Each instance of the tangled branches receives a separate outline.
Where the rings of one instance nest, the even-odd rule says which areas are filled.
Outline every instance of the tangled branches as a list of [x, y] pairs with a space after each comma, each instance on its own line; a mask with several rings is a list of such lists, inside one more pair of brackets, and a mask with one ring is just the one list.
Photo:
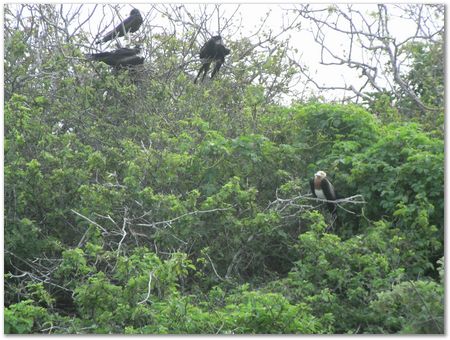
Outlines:
[[299, 195], [292, 198], [280, 198], [277, 191], [276, 196], [276, 200], [270, 202], [266, 209], [267, 210], [271, 210], [277, 212], [281, 217], [286, 218], [295, 217], [301, 212], [309, 210], [314, 210], [319, 208], [326, 203], [335, 203], [337, 207], [342, 209], [347, 212], [355, 215], [356, 213], [345, 208], [343, 204], [354, 204], [358, 205], [367, 203], [364, 199], [362, 195], [355, 195], [339, 199], [332, 201], [313, 197], [311, 194]]

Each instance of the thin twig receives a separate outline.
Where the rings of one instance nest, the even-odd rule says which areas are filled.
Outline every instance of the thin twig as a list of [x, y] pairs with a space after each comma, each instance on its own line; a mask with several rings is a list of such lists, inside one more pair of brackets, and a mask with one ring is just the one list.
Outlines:
[[409, 280], [411, 281], [409, 281], [417, 295], [418, 295], [421, 301], [428, 313], [431, 319], [434, 323], [441, 333], [443, 332], [441, 326], [435, 319], [428, 306], [426, 302], [423, 298], [422, 296], [417, 289], [413, 281]]
[[155, 227], [162, 224], [165, 225], [169, 225], [174, 222], [184, 217], [192, 215], [209, 213], [213, 212], [222, 211], [226, 211], [232, 209], [232, 207], [227, 207], [229, 208], [218, 208], [209, 210], [201, 211], [195, 211], [186, 213], [169, 220], [161, 221], [150, 223], [141, 223], [136, 225], [140, 226]]
[[216, 275], [221, 281], [225, 281], [218, 273], [215, 268], [214, 264], [208, 254], [205, 254], [206, 256], [209, 260], [211, 264], [213, 270]]
[[126, 214], [127, 214], [127, 210], [125, 210], [125, 215], [123, 219], [122, 232], [122, 237], [118, 245], [117, 251], [117, 255], [119, 255], [120, 250], [122, 243], [127, 235], [126, 228], [127, 223], [127, 219]]
[[93, 224], [99, 228], [105, 233], [108, 233], [108, 231], [97, 223], [93, 221], [87, 217], [76, 211], [72, 209], [71, 210], [72, 212], [81, 217], [89, 222]]
[[144, 300], [143, 300], [137, 303], [139, 304], [143, 304], [143, 303], [147, 302], [150, 296], [151, 290], [151, 284], [153, 275], [153, 271], [151, 271], [150, 270], [149, 275], [148, 290], [147, 295]]

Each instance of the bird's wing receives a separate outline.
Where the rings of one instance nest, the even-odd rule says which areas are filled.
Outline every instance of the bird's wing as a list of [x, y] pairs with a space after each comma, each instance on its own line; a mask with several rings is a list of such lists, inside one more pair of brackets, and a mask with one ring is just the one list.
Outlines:
[[128, 56], [124, 58], [120, 59], [119, 64], [123, 66], [125, 66], [140, 65], [144, 63], [144, 59], [143, 57], [139, 57], [134, 55], [135, 56]]
[[102, 59], [110, 57], [113, 54], [110, 52], [102, 52], [100, 53], [86, 54], [87, 59], [92, 60], [102, 60]]
[[[137, 15], [131, 16], [125, 20], [124, 24], [126, 28], [127, 31], [132, 32], [132, 33], [137, 31], [143, 22], [142, 16], [139, 14]], [[125, 21], [130, 20], [127, 22]]]
[[314, 197], [317, 197], [315, 193], [314, 186], [314, 179], [310, 179], [309, 181], [310, 185], [310, 188], [312, 193]]
[[116, 60], [114, 53], [110, 52], [101, 52], [103, 53], [99, 53], [86, 55], [90, 61], [91, 60], [100, 61], [112, 66], [115, 64], [115, 58]]
[[327, 178], [323, 178], [321, 182], [321, 187], [327, 200], [336, 200], [336, 194], [333, 186], [331, 183]]
[[230, 52], [231, 51], [224, 46], [222, 45], [218, 45], [214, 47], [216, 52], [215, 58], [220, 59], [221, 59], [223, 63], [225, 59], [225, 56], [229, 54]]
[[135, 16], [130, 16], [123, 21], [112, 30], [106, 34], [105, 35], [100, 41], [101, 42], [106, 42], [110, 40], [111, 40], [117, 36], [123, 36], [125, 33], [129, 28], [133, 22], [135, 18]]
[[112, 40], [115, 36], [119, 34], [119, 32], [115, 29], [109, 32], [102, 38], [98, 41], [97, 42], [97, 43], [106, 42]]
[[200, 52], [200, 58], [202, 59], [207, 58], [207, 52], [208, 46], [208, 42], [206, 43], [201, 47]]
[[119, 48], [113, 52], [114, 54], [115, 55], [119, 57], [134, 56], [139, 53], [139, 50], [135, 48]]
[[[215, 58], [216, 48], [215, 44], [216, 45], [215, 41], [211, 38], [203, 45], [200, 51], [200, 57], [201, 59], [208, 58]], [[212, 55], [211, 56], [211, 51], [214, 54]]]
[[136, 15], [132, 15], [134, 16], [130, 16], [127, 18], [120, 24], [113, 30], [115, 30], [117, 31], [125, 29], [125, 31], [127, 31], [131, 28], [135, 26], [135, 23], [139, 22], [139, 17]]

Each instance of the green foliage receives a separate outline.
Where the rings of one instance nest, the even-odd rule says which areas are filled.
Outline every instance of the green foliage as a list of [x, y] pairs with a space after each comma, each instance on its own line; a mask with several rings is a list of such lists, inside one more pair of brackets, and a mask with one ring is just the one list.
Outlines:
[[5, 309], [4, 320], [4, 330], [5, 334], [28, 334], [37, 332], [41, 330], [45, 324], [50, 318], [45, 308], [34, 306], [32, 300], [24, 300]]
[[439, 140], [430, 138], [415, 125], [407, 125], [397, 126], [391, 125], [386, 127], [384, 137], [374, 144], [363, 153], [353, 157], [352, 170], [348, 182], [353, 184], [353, 188], [363, 195], [367, 201], [373, 203], [364, 208], [366, 215], [370, 218], [389, 216], [395, 228], [399, 229], [399, 235], [402, 239], [401, 251], [402, 255], [402, 265], [407, 268], [412, 277], [425, 271], [429, 266], [429, 261], [439, 257], [443, 243], [444, 213], [443, 189], [442, 185], [444, 177], [443, 166], [443, 142]]
[[416, 104], [404, 93], [400, 92], [403, 96], [400, 101], [398, 106], [404, 115], [410, 118], [414, 118], [423, 123], [426, 128], [443, 132], [443, 117], [445, 101], [445, 67], [444, 38], [440, 34], [434, 42], [415, 42], [408, 44], [403, 48], [410, 56], [412, 66], [404, 79], [415, 94], [422, 102], [425, 106], [427, 110], [418, 110]]
[[394, 94], [387, 92], [375, 92], [373, 93], [367, 93], [367, 97], [371, 99], [367, 101], [368, 109], [369, 111], [377, 116], [383, 123], [387, 124], [397, 122], [402, 118], [400, 114], [393, 104], [394, 100]]
[[117, 309], [120, 298], [122, 295], [122, 290], [120, 287], [110, 284], [103, 272], [101, 272], [89, 277], [85, 285], [78, 287], [74, 290], [75, 295], [74, 298], [81, 316], [96, 321], [105, 322], [112, 316], [110, 311]]
[[80, 280], [84, 280], [87, 276], [93, 272], [93, 268], [89, 267], [86, 260], [85, 255], [82, 249], [74, 249], [70, 250], [63, 251], [62, 256], [62, 262], [54, 273], [55, 277], [67, 281], [67, 285], [72, 288], [75, 288], [78, 284]]
[[38, 304], [48, 307], [52, 307], [55, 301], [55, 300], [52, 296], [45, 288], [42, 282], [38, 282], [40, 283], [29, 283], [26, 288], [27, 292], [28, 293], [24, 296], [26, 297]]
[[309, 217], [313, 224], [310, 231], [300, 235], [297, 247], [300, 257], [286, 279], [271, 283], [270, 288], [285, 293], [291, 302], [301, 303], [307, 303], [313, 311], [313, 315], [320, 316], [325, 314], [332, 318], [335, 333], [355, 332], [364, 331], [370, 323], [370, 317], [366, 311], [368, 303], [374, 299], [379, 291], [390, 287], [392, 283], [397, 282], [402, 279], [403, 269], [397, 267], [390, 259], [387, 244], [383, 244], [381, 239], [373, 231], [370, 236], [364, 237], [358, 235], [346, 240], [342, 240], [336, 235], [325, 233], [325, 225], [322, 217], [316, 212]]
[[[193, 85], [185, 51], [192, 49], [192, 31], [181, 37], [167, 34], [153, 36], [152, 66], [137, 74], [130, 70], [111, 71], [107, 65], [86, 62], [79, 47], [87, 42], [82, 32], [63, 41], [50, 24], [46, 36], [37, 27], [5, 33], [5, 333], [116, 334], [286, 334], [379, 333], [442, 333], [443, 221], [443, 140], [420, 122], [400, 124], [388, 94], [381, 94], [371, 109], [381, 120], [357, 105], [320, 104], [314, 101], [283, 107], [273, 99], [285, 94], [294, 69], [285, 56], [286, 42], [274, 40], [270, 55], [251, 48], [250, 40], [230, 41], [233, 52], [229, 63], [215, 80]], [[335, 229], [329, 230], [328, 215], [309, 198], [309, 179], [319, 168], [327, 172], [341, 196], [362, 195], [367, 203], [361, 209], [350, 204], [339, 207]], [[428, 77], [417, 91], [431, 104], [439, 100]], [[415, 61], [421, 58], [428, 68], [428, 47], [418, 48]], [[56, 15], [52, 6], [41, 6], [43, 15]]]
[[224, 333], [232, 332], [234, 334], [316, 334], [328, 331], [318, 319], [311, 315], [310, 308], [305, 304], [291, 304], [281, 294], [244, 291], [232, 296], [226, 300], [227, 304], [222, 318], [224, 325]]
[[372, 301], [370, 306], [377, 317], [377, 324], [381, 325], [372, 330], [374, 332], [403, 333], [401, 334], [442, 334], [444, 330], [444, 286], [435, 282], [419, 280], [420, 281], [412, 281], [402, 282], [394, 286], [389, 290], [379, 293], [376, 300]]

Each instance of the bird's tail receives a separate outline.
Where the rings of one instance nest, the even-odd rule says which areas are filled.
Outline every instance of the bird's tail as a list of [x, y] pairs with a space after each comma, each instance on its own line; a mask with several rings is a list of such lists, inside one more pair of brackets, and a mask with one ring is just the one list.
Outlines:
[[97, 53], [95, 54], [85, 54], [86, 59], [89, 60], [99, 60], [103, 58], [104, 56], [105, 58], [105, 53]]

